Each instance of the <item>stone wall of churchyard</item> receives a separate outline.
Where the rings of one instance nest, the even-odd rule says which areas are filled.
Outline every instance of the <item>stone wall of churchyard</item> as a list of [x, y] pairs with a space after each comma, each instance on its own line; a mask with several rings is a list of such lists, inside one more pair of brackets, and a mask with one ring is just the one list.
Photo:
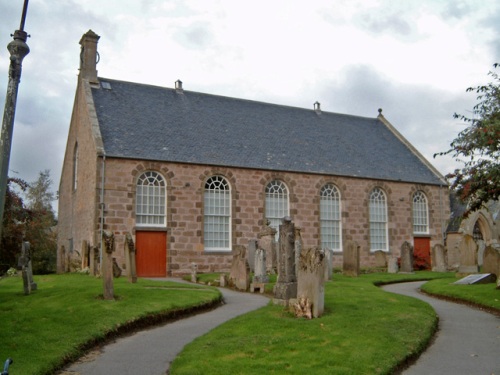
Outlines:
[[[59, 189], [58, 232], [58, 273], [69, 269], [69, 257], [74, 260], [72, 270], [81, 262], [82, 251], [81, 247], [84, 240], [90, 245], [96, 246], [96, 214], [98, 207], [98, 193], [96, 189], [98, 182], [98, 171], [95, 140], [92, 134], [92, 119], [96, 117], [89, 113], [86, 103], [89, 99], [90, 91], [80, 84], [76, 92], [75, 101]], [[75, 147], [78, 147], [76, 174], [77, 181], [75, 189], [74, 176]], [[64, 248], [65, 254], [61, 253]]]
[[[276, 172], [236, 168], [224, 168], [196, 165], [126, 160], [108, 158], [106, 162], [104, 229], [114, 231], [116, 240], [116, 256], [119, 266], [124, 268], [123, 243], [126, 232], [135, 235], [135, 194], [137, 177], [144, 171], [157, 171], [165, 178], [167, 186], [167, 263], [169, 276], [189, 273], [192, 261], [197, 263], [199, 272], [229, 271], [231, 261], [231, 253], [210, 253], [203, 250], [203, 203], [204, 183], [210, 176], [219, 175], [225, 177], [230, 184], [232, 204], [232, 245], [247, 245], [249, 240], [256, 237], [265, 223], [265, 187], [271, 180], [278, 179], [284, 182], [289, 189], [290, 215], [296, 226], [300, 227], [305, 248], [320, 245], [319, 196], [321, 187], [327, 183], [335, 184], [341, 193], [342, 219], [342, 241], [353, 240], [360, 246], [362, 267], [374, 266], [374, 258], [369, 249], [369, 218], [368, 203], [370, 191], [376, 187], [383, 189], [388, 199], [388, 217], [389, 251], [398, 257], [403, 241], [413, 242], [412, 215], [412, 195], [419, 190], [423, 191], [428, 199], [431, 246], [443, 242], [442, 230], [449, 215], [449, 201], [447, 187], [398, 182], [379, 181], [357, 178], [335, 177], [308, 174]], [[342, 256], [338, 254], [334, 258], [334, 263], [339, 266], [342, 262]]]

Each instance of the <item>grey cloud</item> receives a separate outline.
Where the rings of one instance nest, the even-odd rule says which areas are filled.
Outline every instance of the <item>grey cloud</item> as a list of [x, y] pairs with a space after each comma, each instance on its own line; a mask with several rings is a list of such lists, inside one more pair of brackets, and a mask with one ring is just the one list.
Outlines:
[[178, 43], [184, 47], [192, 49], [204, 49], [210, 45], [213, 38], [209, 25], [205, 24], [197, 23], [175, 34], [175, 38]]
[[450, 143], [462, 129], [464, 125], [453, 119], [453, 113], [468, 111], [474, 104], [474, 97], [467, 95], [464, 88], [463, 92], [452, 94], [421, 85], [398, 84], [390, 81], [368, 66], [354, 66], [343, 71], [342, 80], [325, 82], [322, 92], [322, 108], [327, 111], [351, 114], [369, 117], [376, 117], [378, 108], [383, 108], [383, 114], [428, 160], [437, 165], [446, 173], [453, 169], [450, 160], [433, 160], [433, 154], [447, 150]]
[[412, 26], [406, 21], [402, 12], [387, 14], [380, 12], [375, 13], [366, 13], [359, 17], [359, 22], [362, 27], [375, 34], [379, 34], [388, 33], [402, 37], [406, 37], [412, 34]]

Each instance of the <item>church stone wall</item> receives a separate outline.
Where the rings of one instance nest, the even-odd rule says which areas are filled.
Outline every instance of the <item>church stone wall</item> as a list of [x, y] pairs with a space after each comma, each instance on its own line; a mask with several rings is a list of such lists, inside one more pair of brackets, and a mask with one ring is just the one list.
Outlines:
[[[232, 256], [228, 253], [210, 253], [203, 250], [203, 204], [204, 182], [212, 175], [223, 175], [231, 184], [232, 208], [232, 245], [247, 245], [249, 240], [257, 236], [265, 222], [265, 186], [273, 179], [281, 179], [289, 188], [290, 215], [296, 226], [301, 228], [301, 233], [305, 248], [320, 245], [319, 201], [320, 188], [327, 183], [334, 183], [341, 191], [342, 219], [342, 239], [344, 243], [348, 240], [356, 241], [360, 247], [362, 268], [375, 265], [375, 258], [369, 249], [369, 223], [368, 200], [370, 191], [377, 186], [383, 189], [388, 198], [388, 212], [389, 252], [398, 257], [402, 242], [413, 242], [412, 215], [412, 195], [418, 190], [424, 191], [429, 201], [429, 214], [431, 245], [443, 243], [442, 228], [449, 213], [449, 201], [446, 187], [422, 185], [411, 183], [378, 181], [356, 178], [333, 177], [295, 173], [286, 173], [236, 168], [227, 168], [182, 164], [126, 160], [107, 158], [106, 163], [104, 229], [115, 232], [118, 265], [124, 268], [123, 243], [127, 231], [135, 235], [135, 185], [138, 177], [143, 171], [152, 170], [161, 173], [167, 184], [167, 263], [169, 275], [189, 274], [192, 262], [197, 263], [199, 272], [229, 271]], [[339, 267], [342, 263], [341, 252], [334, 255], [334, 264]]]

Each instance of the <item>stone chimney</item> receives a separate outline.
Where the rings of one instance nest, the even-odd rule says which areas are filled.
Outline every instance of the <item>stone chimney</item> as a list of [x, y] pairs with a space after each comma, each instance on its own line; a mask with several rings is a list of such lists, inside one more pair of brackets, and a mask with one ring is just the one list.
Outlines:
[[91, 30], [84, 34], [79, 42], [81, 46], [80, 63], [80, 78], [87, 79], [92, 83], [98, 83], [96, 64], [98, 63], [99, 57], [97, 50], [97, 44], [100, 37]]
[[314, 110], [319, 116], [321, 113], [321, 109], [320, 104], [317, 100], [314, 104]]

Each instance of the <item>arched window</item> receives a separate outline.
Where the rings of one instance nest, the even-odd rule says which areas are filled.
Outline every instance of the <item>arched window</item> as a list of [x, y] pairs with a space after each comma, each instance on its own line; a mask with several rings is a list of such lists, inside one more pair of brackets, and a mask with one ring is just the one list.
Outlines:
[[425, 195], [422, 191], [417, 191], [413, 197], [413, 229], [414, 233], [419, 234], [425, 234], [429, 233], [428, 218], [428, 208], [427, 199]]
[[226, 179], [220, 176], [213, 176], [206, 181], [204, 195], [204, 246], [206, 251], [231, 251], [231, 196], [230, 187]]
[[137, 181], [136, 194], [136, 226], [166, 226], [166, 184], [164, 179], [159, 173], [152, 171], [148, 171], [139, 176]]
[[76, 191], [78, 182], [78, 143], [75, 143], [74, 151], [73, 156], [73, 190]]
[[276, 240], [279, 238], [279, 225], [281, 224], [284, 217], [289, 216], [288, 191], [286, 185], [282, 182], [278, 180], [272, 180], [266, 187], [265, 194], [266, 192], [265, 209], [265, 216], [269, 221], [271, 227], [277, 229]]
[[320, 196], [320, 212], [321, 234], [321, 245], [323, 249], [330, 249], [336, 251], [341, 251], [341, 218], [340, 195], [339, 190], [334, 185], [328, 184], [321, 189]]
[[370, 250], [375, 251], [379, 250], [388, 251], [388, 242], [387, 219], [387, 202], [385, 193], [379, 188], [374, 188], [370, 194], [369, 201], [370, 232]]

